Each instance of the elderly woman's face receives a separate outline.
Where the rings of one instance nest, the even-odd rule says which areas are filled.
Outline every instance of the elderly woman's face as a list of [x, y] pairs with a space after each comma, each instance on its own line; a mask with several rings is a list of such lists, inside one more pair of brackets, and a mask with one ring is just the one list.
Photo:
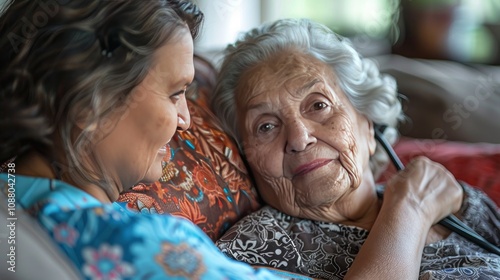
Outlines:
[[244, 150], [262, 196], [271, 205], [291, 215], [304, 216], [301, 212], [335, 204], [339, 207], [351, 207], [352, 195], [359, 186], [364, 176], [362, 172], [371, 172], [368, 165], [369, 157], [374, 152], [375, 144], [371, 122], [355, 110], [337, 83], [337, 77], [327, 65], [312, 57], [295, 51], [288, 51], [274, 57], [250, 69], [243, 74], [237, 89], [237, 103], [239, 126], [244, 146]]
[[185, 98], [184, 91], [188, 84], [192, 82], [194, 76], [193, 55], [193, 43], [191, 35], [186, 29], [170, 40], [167, 44], [156, 51], [153, 66], [143, 81], [133, 90], [128, 99], [126, 108], [117, 114], [112, 115], [112, 121], [117, 124], [108, 136], [97, 144], [96, 151], [106, 169], [107, 174], [111, 175], [113, 179], [119, 180], [125, 189], [129, 188], [139, 181], [151, 182], [160, 179], [162, 172], [161, 160], [166, 156], [165, 145], [170, 141], [178, 127], [186, 130], [191, 122]]

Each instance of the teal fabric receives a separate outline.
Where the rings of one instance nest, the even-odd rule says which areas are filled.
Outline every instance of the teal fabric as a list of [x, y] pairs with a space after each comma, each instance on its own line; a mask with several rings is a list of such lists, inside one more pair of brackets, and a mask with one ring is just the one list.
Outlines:
[[[129, 211], [117, 203], [103, 204], [85, 192], [61, 181], [16, 175], [14, 185], [17, 207], [23, 208], [36, 218], [62, 250], [77, 267], [86, 279], [243, 279], [282, 279], [283, 276], [266, 269], [254, 269], [248, 265], [228, 259], [219, 251], [208, 237], [196, 226], [186, 220], [168, 215], [140, 214]], [[1, 191], [8, 192], [8, 174], [2, 173], [0, 177]]]

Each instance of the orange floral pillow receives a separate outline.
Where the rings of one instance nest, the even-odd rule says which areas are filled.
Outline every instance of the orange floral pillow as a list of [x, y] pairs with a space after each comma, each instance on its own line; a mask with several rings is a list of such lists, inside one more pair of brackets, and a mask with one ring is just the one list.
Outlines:
[[189, 219], [203, 230], [215, 241], [232, 225], [245, 215], [260, 208], [257, 194], [250, 180], [245, 166], [239, 154], [237, 146], [223, 131], [210, 111], [193, 101], [188, 100], [188, 105], [191, 115], [191, 128], [184, 132], [177, 132], [167, 148], [170, 150], [170, 158], [165, 158], [162, 179], [150, 185], [140, 184], [121, 195], [118, 201], [126, 204], [128, 208], [143, 212], [156, 213], [162, 214], [167, 213]]

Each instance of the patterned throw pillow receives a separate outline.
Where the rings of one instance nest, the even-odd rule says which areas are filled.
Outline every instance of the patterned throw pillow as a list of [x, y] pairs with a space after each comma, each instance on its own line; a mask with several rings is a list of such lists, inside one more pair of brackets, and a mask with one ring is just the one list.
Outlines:
[[118, 201], [123, 203], [128, 208], [143, 212], [156, 213], [167, 213], [189, 219], [203, 230], [215, 241], [230, 227], [244, 216], [258, 209], [260, 205], [257, 194], [250, 180], [245, 166], [239, 154], [237, 146], [222, 130], [217, 124], [215, 117], [207, 110], [193, 101], [188, 99], [188, 105], [191, 115], [192, 126], [185, 132], [177, 132], [167, 148], [170, 152], [170, 158], [165, 158], [162, 179], [150, 185], [140, 184], [120, 196]]

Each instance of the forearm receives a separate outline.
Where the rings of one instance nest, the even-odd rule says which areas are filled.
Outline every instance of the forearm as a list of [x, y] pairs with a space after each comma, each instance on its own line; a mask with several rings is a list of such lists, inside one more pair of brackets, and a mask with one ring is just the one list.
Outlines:
[[382, 208], [374, 225], [370, 231], [369, 235], [344, 279], [416, 279], [418, 278], [422, 252], [430, 225], [428, 221], [414, 210], [401, 204], [398, 208], [388, 207]]

